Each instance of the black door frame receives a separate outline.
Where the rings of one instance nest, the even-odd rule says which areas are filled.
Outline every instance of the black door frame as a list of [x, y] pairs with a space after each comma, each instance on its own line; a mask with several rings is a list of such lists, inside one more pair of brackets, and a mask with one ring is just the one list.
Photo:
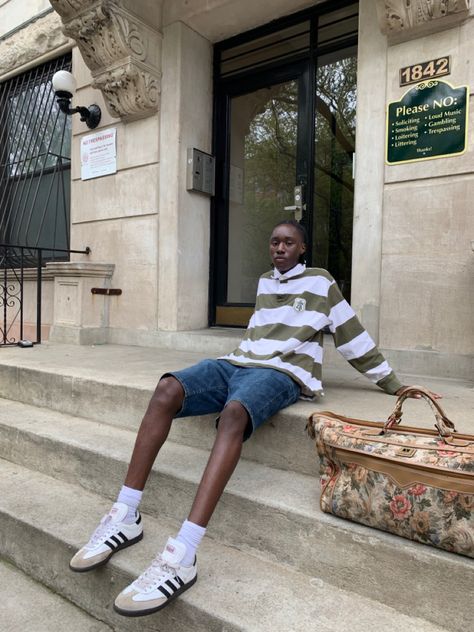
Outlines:
[[[214, 51], [214, 82], [213, 153], [216, 158], [216, 178], [215, 195], [211, 203], [210, 277], [209, 294], [209, 326], [216, 325], [216, 305], [226, 305], [227, 283], [227, 274], [216, 274], [217, 263], [228, 273], [228, 248], [229, 226], [228, 210], [229, 188], [230, 129], [230, 101], [232, 97], [252, 92], [260, 88], [296, 79], [299, 84], [299, 108], [297, 142], [296, 184], [304, 184], [306, 206], [302, 221], [309, 235], [313, 234], [314, 166], [316, 75], [318, 56], [357, 44], [357, 33], [333, 45], [319, 46], [317, 40], [319, 16], [356, 3], [352, 0], [340, 0], [328, 2], [270, 23], [264, 26], [234, 37], [216, 45]], [[304, 21], [310, 21], [310, 33], [308, 50], [288, 61], [270, 63], [263, 68], [249, 69], [229, 77], [219, 77], [222, 51]], [[307, 261], [311, 266], [312, 254], [312, 242], [310, 238], [307, 253]]]

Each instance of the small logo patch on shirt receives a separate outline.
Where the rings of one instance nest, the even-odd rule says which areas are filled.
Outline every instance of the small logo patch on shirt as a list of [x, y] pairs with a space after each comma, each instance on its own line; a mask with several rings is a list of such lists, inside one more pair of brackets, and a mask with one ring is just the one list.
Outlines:
[[296, 298], [293, 304], [293, 308], [298, 312], [302, 312], [305, 310], [306, 306], [306, 300], [302, 298]]

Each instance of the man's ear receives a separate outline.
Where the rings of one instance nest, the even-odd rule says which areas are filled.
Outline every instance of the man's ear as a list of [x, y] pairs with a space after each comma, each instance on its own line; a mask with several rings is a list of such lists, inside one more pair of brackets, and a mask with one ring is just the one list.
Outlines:
[[305, 242], [304, 244], [303, 242], [301, 249], [301, 254], [305, 253], [307, 249]]

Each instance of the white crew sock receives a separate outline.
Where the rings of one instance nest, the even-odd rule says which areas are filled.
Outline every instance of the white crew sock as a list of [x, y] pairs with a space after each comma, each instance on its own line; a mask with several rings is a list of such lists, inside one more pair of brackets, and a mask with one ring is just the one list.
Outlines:
[[131, 488], [124, 485], [121, 489], [117, 498], [117, 502], [125, 503], [128, 507], [128, 512], [126, 516], [123, 521], [127, 524], [135, 523], [137, 510], [141, 500], [143, 492], [142, 491]]
[[200, 543], [206, 532], [206, 528], [186, 520], [185, 520], [182, 525], [176, 539], [181, 542], [186, 546], [186, 553], [181, 563], [184, 566], [191, 566], [194, 562], [196, 551]]

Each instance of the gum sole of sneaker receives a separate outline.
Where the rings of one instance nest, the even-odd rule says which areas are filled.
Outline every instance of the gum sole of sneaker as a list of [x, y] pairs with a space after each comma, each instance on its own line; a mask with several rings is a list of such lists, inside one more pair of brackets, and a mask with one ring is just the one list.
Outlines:
[[144, 616], [155, 613], [169, 605], [169, 603], [179, 596], [184, 592], [193, 586], [197, 579], [197, 573], [196, 576], [187, 584], [179, 589], [163, 604], [155, 608], [147, 609], [136, 611], [130, 611], [124, 610], [118, 607], [114, 603], [113, 607], [116, 612], [123, 616], [130, 617], [135, 617]]
[[143, 531], [139, 536], [120, 545], [116, 549], [112, 550], [108, 556], [104, 559], [97, 563], [87, 567], [83, 568], [77, 568], [73, 567], [69, 564], [70, 571], [81, 573], [90, 571], [100, 567], [106, 564], [115, 553], [128, 547], [140, 541], [143, 537]]

